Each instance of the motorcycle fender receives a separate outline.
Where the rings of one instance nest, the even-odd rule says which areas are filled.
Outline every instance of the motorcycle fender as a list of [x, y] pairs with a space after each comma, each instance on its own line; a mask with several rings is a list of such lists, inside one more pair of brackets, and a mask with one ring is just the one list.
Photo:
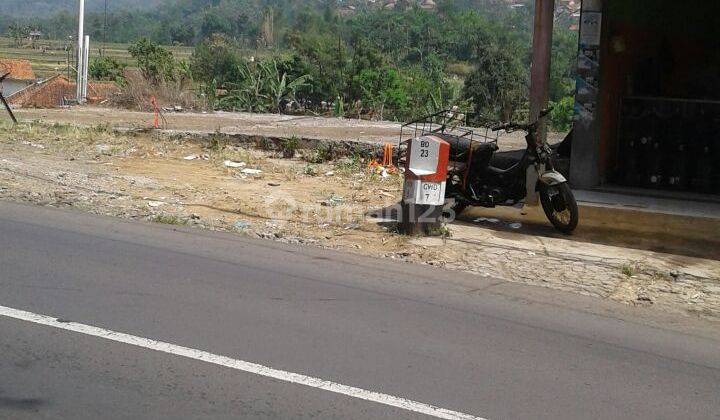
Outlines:
[[551, 186], [562, 184], [567, 182], [567, 179], [563, 175], [556, 171], [548, 171], [540, 175], [540, 181], [546, 185]]

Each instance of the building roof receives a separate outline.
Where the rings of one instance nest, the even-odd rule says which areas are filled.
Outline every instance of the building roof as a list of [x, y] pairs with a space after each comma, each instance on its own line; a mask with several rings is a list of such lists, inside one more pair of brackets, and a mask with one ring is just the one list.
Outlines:
[[0, 59], [0, 76], [10, 72], [8, 79], [21, 80], [25, 81], [28, 80], [35, 80], [36, 77], [29, 61], [21, 59]]
[[[58, 74], [50, 78], [31, 85], [24, 89], [12, 94], [6, 98], [9, 103], [14, 106], [41, 108], [51, 108], [64, 104], [69, 100], [74, 99], [76, 94], [76, 86], [75, 82], [70, 80], [63, 74]], [[113, 82], [88, 82], [88, 102], [93, 103], [97, 103], [112, 96], [120, 91], [119, 86]]]

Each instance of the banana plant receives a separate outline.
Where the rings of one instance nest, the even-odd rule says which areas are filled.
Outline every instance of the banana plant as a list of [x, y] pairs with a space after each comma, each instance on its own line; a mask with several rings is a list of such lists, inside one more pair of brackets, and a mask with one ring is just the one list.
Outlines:
[[289, 82], [286, 73], [280, 74], [277, 67], [277, 63], [273, 61], [271, 66], [267, 65], [267, 76], [269, 95], [273, 99], [272, 107], [275, 112], [280, 112], [280, 104], [285, 100], [291, 101], [296, 99], [296, 94], [299, 89], [308, 85], [307, 81], [310, 79], [310, 75], [303, 75]]
[[280, 73], [275, 59], [255, 64], [243, 63], [238, 69], [239, 77], [237, 82], [227, 82], [228, 94], [219, 101], [222, 107], [252, 112], [280, 112], [280, 104], [286, 100], [295, 100], [297, 91], [307, 85], [310, 75], [304, 75], [289, 81], [286, 73]]

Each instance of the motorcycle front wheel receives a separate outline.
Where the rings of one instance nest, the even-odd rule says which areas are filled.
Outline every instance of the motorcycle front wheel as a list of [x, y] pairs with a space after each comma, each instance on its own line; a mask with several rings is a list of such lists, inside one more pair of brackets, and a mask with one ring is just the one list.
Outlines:
[[579, 220], [579, 213], [577, 203], [571, 190], [567, 183], [550, 186], [550, 185], [541, 184], [540, 189], [540, 199], [542, 207], [547, 217], [554, 227], [565, 234], [571, 234], [577, 227]]

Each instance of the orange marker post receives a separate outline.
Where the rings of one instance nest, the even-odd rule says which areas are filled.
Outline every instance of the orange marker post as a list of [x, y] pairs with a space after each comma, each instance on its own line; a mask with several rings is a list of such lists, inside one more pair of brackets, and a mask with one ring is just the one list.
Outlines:
[[158, 129], [159, 127], [159, 110], [155, 96], [151, 97], [151, 103], [153, 107], [154, 113], [153, 128]]

